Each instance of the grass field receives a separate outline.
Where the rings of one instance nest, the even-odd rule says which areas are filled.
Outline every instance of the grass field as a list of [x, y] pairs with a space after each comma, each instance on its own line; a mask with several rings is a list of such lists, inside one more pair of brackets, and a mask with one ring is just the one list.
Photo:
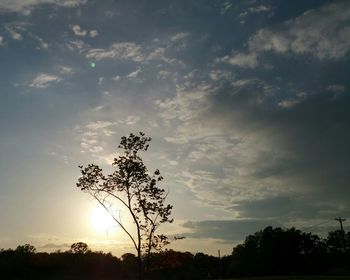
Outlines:
[[[234, 278], [228, 280], [350, 280], [350, 276], [285, 276], [281, 277], [265, 277], [245, 278]], [[221, 279], [216, 279], [219, 280]]]

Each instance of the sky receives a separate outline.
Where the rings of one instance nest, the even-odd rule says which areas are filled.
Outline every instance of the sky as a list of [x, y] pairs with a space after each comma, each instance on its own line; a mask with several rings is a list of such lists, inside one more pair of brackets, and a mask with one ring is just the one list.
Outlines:
[[[150, 171], [158, 168], [165, 179], [162, 186], [169, 191], [168, 202], [173, 204], [174, 223], [160, 229], [168, 235], [182, 235], [187, 238], [172, 243], [169, 248], [182, 251], [230, 254], [234, 246], [243, 241], [245, 237], [269, 225], [276, 227], [293, 227], [320, 234], [340, 228], [334, 217], [350, 218], [350, 79], [350, 1], [301, 0], [293, 1], [257, 0], [240, 1], [226, 0], [131, 0], [127, 1], [107, 0], [0, 0], [0, 179], [0, 248], [14, 248], [20, 244], [30, 243], [40, 251], [67, 250], [73, 242], [84, 241], [94, 250], [112, 251], [117, 257], [126, 252], [133, 252], [131, 245], [120, 229], [109, 225], [94, 200], [75, 186], [80, 173], [78, 165], [98, 164], [108, 173], [111, 169], [111, 162], [120, 152], [118, 145], [122, 136], [141, 131], [152, 137], [149, 150], [142, 156]], [[345, 230], [349, 230], [348, 221], [344, 222]]]

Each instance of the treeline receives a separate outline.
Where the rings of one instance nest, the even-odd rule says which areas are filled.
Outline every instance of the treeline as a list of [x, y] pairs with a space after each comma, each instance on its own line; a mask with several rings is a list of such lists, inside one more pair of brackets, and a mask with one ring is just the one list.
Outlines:
[[[58, 251], [53, 253], [37, 252], [33, 246], [27, 244], [18, 247], [14, 250], [9, 249], [0, 251], [0, 279], [43, 279], [47, 280], [54, 279], [66, 280], [81, 279], [99, 279], [103, 280], [116, 279], [123, 279], [123, 272], [121, 266], [121, 260], [111, 255], [110, 253], [106, 254], [102, 252], [92, 252], [89, 250], [75, 251], [72, 244], [73, 250], [62, 252]], [[116, 277], [117, 274], [121, 277]]]
[[286, 229], [267, 227], [265, 229], [247, 237], [243, 243], [234, 248], [231, 256], [227, 257], [228, 266], [225, 270], [226, 276], [245, 276], [300, 275], [350, 275], [350, 232], [346, 233], [340, 230], [329, 232], [327, 238], [324, 239], [315, 234], [303, 232], [294, 228]]
[[[294, 228], [286, 229], [267, 227], [265, 229], [248, 236], [243, 243], [233, 248], [231, 255], [220, 258], [200, 253], [195, 254], [170, 250], [152, 254], [144, 260], [146, 275], [146, 279], [209, 279], [239, 277], [283, 275], [350, 275], [350, 232], [332, 231], [324, 239], [314, 234], [303, 232]], [[97, 279], [101, 280], [118, 279], [135, 279], [137, 269], [137, 260], [134, 254], [128, 253], [123, 255], [120, 259], [111, 255], [101, 252], [92, 252], [84, 242], [73, 243], [70, 250], [65, 252], [45, 253], [37, 253], [34, 247], [28, 244], [18, 247], [14, 250], [0, 250], [0, 263], [1, 279], [58, 279], [62, 280], [75, 279]]]

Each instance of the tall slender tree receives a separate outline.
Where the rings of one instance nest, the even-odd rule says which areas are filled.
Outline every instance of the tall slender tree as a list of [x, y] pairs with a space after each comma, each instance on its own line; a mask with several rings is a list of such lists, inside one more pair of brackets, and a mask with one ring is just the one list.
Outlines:
[[[137, 253], [139, 279], [143, 279], [143, 271], [142, 254], [149, 256], [152, 250], [159, 250], [169, 243], [167, 236], [163, 234], [157, 234], [156, 232], [160, 225], [166, 223], [170, 223], [174, 220], [170, 218], [171, 212], [173, 206], [165, 203], [167, 192], [156, 185], [163, 179], [158, 169], [150, 174], [138, 153], [147, 151], [151, 138], [140, 132], [139, 135], [130, 134], [128, 137], [122, 136], [119, 148], [123, 149], [124, 154], [115, 158], [113, 164], [115, 169], [113, 173], [108, 175], [104, 175], [102, 170], [98, 165], [90, 164], [87, 167], [79, 166], [82, 174], [77, 183], [77, 187], [94, 197], [111, 216], [130, 239]], [[112, 209], [115, 204], [126, 209], [134, 225], [133, 229], [128, 228], [114, 212]]]

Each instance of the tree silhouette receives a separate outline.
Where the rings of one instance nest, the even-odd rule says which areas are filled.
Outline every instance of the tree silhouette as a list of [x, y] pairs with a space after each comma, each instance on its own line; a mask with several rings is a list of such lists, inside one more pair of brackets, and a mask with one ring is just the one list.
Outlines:
[[24, 244], [26, 245], [21, 245], [17, 246], [16, 250], [14, 250], [18, 253], [25, 254], [32, 254], [36, 252], [36, 248], [33, 246], [29, 244]]
[[83, 242], [76, 242], [78, 243], [73, 243], [70, 248], [70, 252], [75, 253], [84, 254], [90, 251], [87, 244]]
[[321, 272], [326, 268], [328, 264], [324, 265], [324, 258], [326, 250], [324, 241], [316, 235], [309, 233], [305, 233], [292, 227], [288, 229], [276, 228], [269, 226], [264, 229], [246, 237], [244, 243], [235, 247], [232, 254], [232, 268], [237, 276], [281, 275], [308, 274], [314, 271]]
[[[156, 234], [156, 231], [162, 223], [170, 223], [174, 220], [170, 219], [172, 205], [164, 203], [167, 195], [164, 189], [157, 187], [157, 183], [163, 180], [158, 169], [151, 176], [149, 173], [141, 157], [137, 154], [141, 151], [147, 151], [151, 138], [140, 132], [139, 135], [130, 134], [128, 137], [122, 136], [119, 148], [124, 149], [124, 154], [114, 159], [113, 165], [116, 170], [111, 174], [105, 176], [99, 166], [94, 164], [90, 164], [86, 167], [80, 166], [82, 175], [78, 180], [77, 187], [93, 196], [110, 214], [115, 221], [120, 226], [130, 239], [137, 252], [138, 269], [139, 279], [143, 278], [142, 254], [145, 253], [148, 257], [152, 249], [159, 250], [169, 243], [168, 238], [162, 234]], [[127, 227], [116, 214], [112, 208], [114, 204], [124, 207], [129, 214], [135, 226], [134, 230]]]

